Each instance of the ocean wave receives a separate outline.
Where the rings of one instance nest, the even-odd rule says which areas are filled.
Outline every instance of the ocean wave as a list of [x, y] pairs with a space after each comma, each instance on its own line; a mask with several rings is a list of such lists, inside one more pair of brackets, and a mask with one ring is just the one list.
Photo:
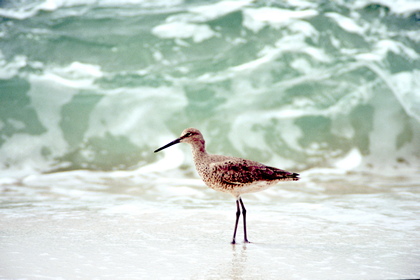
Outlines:
[[260, 8], [248, 8], [243, 11], [244, 17], [243, 25], [247, 28], [255, 32], [260, 31], [264, 26], [268, 25], [276, 29], [289, 24], [294, 20], [305, 19], [310, 18], [315, 16], [319, 13], [314, 10], [301, 10], [296, 11], [276, 8], [266, 7]]
[[397, 1], [389, 0], [359, 0], [355, 2], [355, 8], [364, 8], [371, 7], [369, 8], [382, 7], [388, 9], [393, 13], [398, 15], [407, 16], [420, 12], [420, 3], [415, 0], [395, 0]]
[[5, 172], [30, 173], [80, 169], [103, 170], [129, 170], [145, 168], [151, 172], [160, 168], [182, 169], [192, 164], [190, 156], [181, 157], [179, 148], [159, 162], [160, 156], [152, 153], [155, 148], [177, 136], [184, 128], [194, 126], [200, 128], [206, 137], [209, 151], [250, 158], [276, 166], [301, 170], [324, 167], [347, 170], [366, 168], [381, 170], [390, 169], [415, 169], [419, 162], [420, 121], [418, 36], [415, 31], [418, 23], [412, 20], [412, 3], [392, 13], [382, 13], [383, 6], [372, 7], [372, 2], [321, 4], [303, 1], [267, 4], [246, 0], [189, 3], [157, 1], [125, 1], [118, 8], [115, 1], [94, 2], [66, 1], [22, 2], [22, 6], [3, 6], [1, 11], [19, 12], [0, 24], [0, 70], [0, 162]]

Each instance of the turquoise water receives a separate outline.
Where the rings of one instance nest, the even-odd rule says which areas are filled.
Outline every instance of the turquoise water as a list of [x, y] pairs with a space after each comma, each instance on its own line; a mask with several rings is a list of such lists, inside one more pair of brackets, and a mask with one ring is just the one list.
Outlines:
[[0, 54], [1, 72], [0, 159], [3, 170], [27, 173], [79, 169], [108, 170], [137, 168], [155, 161], [154, 148], [175, 137], [186, 127], [197, 127], [205, 134], [211, 152], [246, 157], [289, 168], [304, 170], [311, 167], [333, 167], [351, 154], [353, 161], [349, 168], [360, 166], [379, 169], [390, 168], [417, 168], [420, 154], [419, 27], [418, 2], [368, 1], [309, 2], [303, 1], [278, 2], [250, 1], [122, 1], [2, 1]]
[[[420, 158], [420, 2], [407, 0], [309, 1], [302, 0], [274, 1], [88, 0], [0, 1], [0, 246], [0, 278], [44, 279], [49, 277], [71, 279], [136, 279], [156, 277], [163, 279], [280, 279], [303, 279], [420, 278], [420, 194], [419, 190]], [[302, 174], [302, 181], [289, 183], [243, 198], [248, 210], [250, 238], [254, 243], [232, 248], [229, 244], [233, 226], [235, 206], [231, 198], [205, 187], [194, 171], [189, 148], [179, 144], [156, 155], [152, 151], [174, 139], [188, 126], [202, 130], [209, 152], [244, 157]]]

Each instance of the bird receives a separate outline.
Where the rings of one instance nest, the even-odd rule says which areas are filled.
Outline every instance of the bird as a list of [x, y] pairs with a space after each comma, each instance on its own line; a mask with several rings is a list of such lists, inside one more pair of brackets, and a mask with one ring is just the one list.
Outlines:
[[236, 244], [236, 233], [241, 212], [243, 217], [244, 235], [244, 243], [250, 243], [247, 238], [246, 219], [246, 215], [247, 211], [241, 197], [242, 194], [261, 191], [282, 181], [295, 181], [299, 180], [299, 174], [268, 166], [258, 162], [237, 157], [210, 154], [206, 151], [204, 138], [201, 132], [195, 128], [187, 128], [182, 132], [180, 137], [154, 151], [156, 153], [176, 144], [181, 143], [186, 143], [191, 144], [194, 163], [197, 171], [201, 178], [207, 186], [215, 190], [231, 194], [236, 200], [236, 217], [233, 236], [231, 244]]

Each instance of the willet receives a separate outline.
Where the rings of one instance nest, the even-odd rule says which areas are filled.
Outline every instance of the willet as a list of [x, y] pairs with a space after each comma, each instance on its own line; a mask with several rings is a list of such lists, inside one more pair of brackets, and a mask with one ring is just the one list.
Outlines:
[[189, 143], [192, 147], [193, 158], [198, 173], [207, 186], [215, 190], [229, 193], [235, 197], [237, 210], [234, 230], [232, 244], [236, 243], [235, 239], [238, 223], [242, 208], [244, 231], [244, 241], [248, 243], [246, 227], [246, 210], [243, 202], [241, 198], [241, 194], [261, 191], [281, 181], [295, 181], [299, 180], [299, 174], [264, 165], [258, 162], [235, 157], [207, 154], [205, 147], [205, 141], [200, 131], [194, 128], [188, 128], [184, 130], [179, 138], [169, 143], [154, 151], [155, 153], [178, 143]]

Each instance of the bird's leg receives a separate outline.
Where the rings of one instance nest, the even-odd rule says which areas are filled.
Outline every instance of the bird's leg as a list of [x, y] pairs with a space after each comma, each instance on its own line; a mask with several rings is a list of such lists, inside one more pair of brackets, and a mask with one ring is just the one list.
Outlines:
[[237, 229], [239, 219], [241, 212], [240, 213], [239, 200], [241, 199], [237, 200], [236, 201], [237, 208], [236, 217], [235, 227], [234, 230], [233, 239], [231, 243], [231, 244], [235, 244], [236, 243], [235, 241]]
[[243, 220], [244, 230], [244, 242], [249, 243], [250, 243], [247, 238], [246, 221], [246, 210], [244, 206], [243, 202], [240, 197], [239, 200], [239, 201], [241, 205], [242, 209]]

